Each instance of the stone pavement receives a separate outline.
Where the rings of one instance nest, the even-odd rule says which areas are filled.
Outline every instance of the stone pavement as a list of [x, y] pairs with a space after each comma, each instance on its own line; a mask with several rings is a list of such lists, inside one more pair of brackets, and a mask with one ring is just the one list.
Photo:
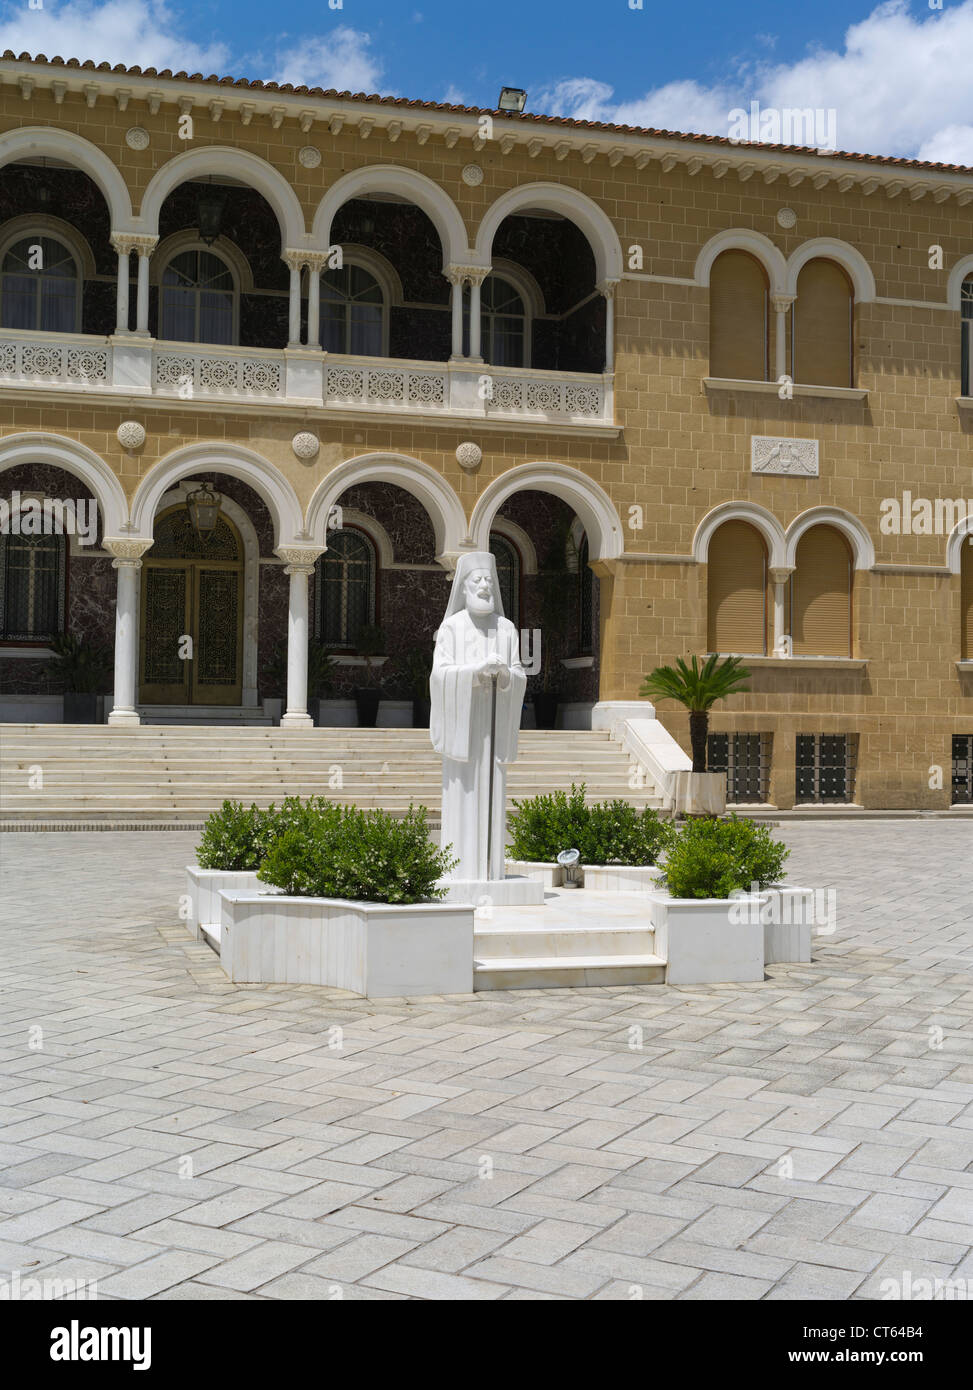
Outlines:
[[837, 932], [816, 939], [811, 966], [771, 966], [762, 985], [537, 990], [373, 1004], [333, 989], [229, 985], [208, 947], [191, 941], [176, 913], [195, 836], [181, 833], [17, 833], [0, 836], [3, 923], [0, 938], [0, 1277], [96, 1281], [99, 1298], [612, 1299], [837, 1299], [890, 1297], [904, 1280], [973, 1279], [973, 907], [970, 827], [958, 822], [788, 823], [792, 881], [837, 889]]

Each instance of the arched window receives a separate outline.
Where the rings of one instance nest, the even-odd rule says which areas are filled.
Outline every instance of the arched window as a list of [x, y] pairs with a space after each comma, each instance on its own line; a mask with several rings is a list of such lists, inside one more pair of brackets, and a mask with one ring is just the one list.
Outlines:
[[973, 539], [967, 539], [961, 548], [961, 659], [966, 660], [973, 660]]
[[971, 393], [971, 360], [971, 333], [973, 333], [973, 276], [969, 276], [963, 282], [961, 289], [961, 355], [962, 365], [961, 370], [962, 394], [968, 397]]
[[64, 630], [66, 578], [66, 544], [64, 535], [33, 535], [1, 534], [0, 539], [0, 640], [7, 642], [47, 642]]
[[818, 524], [802, 534], [796, 549], [795, 570], [790, 579], [791, 621], [790, 629], [794, 655], [830, 655], [846, 657], [852, 655], [852, 594], [853, 558], [847, 539], [836, 527]]
[[5, 253], [0, 271], [0, 327], [61, 333], [81, 332], [81, 278], [77, 260], [65, 243], [49, 235], [38, 234], [18, 240]]
[[812, 259], [802, 269], [797, 280], [797, 296], [793, 309], [792, 354], [792, 378], [798, 384], [844, 387], [853, 386], [853, 288], [847, 273], [837, 262], [824, 259]]
[[516, 547], [511, 541], [495, 532], [491, 532], [489, 546], [496, 562], [500, 593], [505, 617], [519, 629], [520, 625], [520, 603], [521, 569], [520, 557]]
[[709, 545], [707, 567], [708, 601], [708, 647], [710, 652], [750, 655], [766, 655], [767, 646], [768, 606], [768, 573], [767, 550], [763, 537], [755, 527], [742, 520], [730, 520], [720, 526], [713, 535]]
[[326, 648], [356, 651], [361, 628], [375, 624], [376, 600], [376, 552], [371, 540], [362, 532], [347, 528], [329, 533], [327, 550], [318, 562], [317, 635]]
[[386, 328], [387, 306], [384, 292], [378, 280], [366, 268], [353, 264], [345, 264], [341, 269], [329, 270], [321, 275], [321, 303], [320, 334], [322, 347], [329, 352], [376, 357], [386, 355], [387, 332]]
[[175, 254], [163, 271], [160, 283], [159, 336], [166, 341], [230, 344], [236, 339], [237, 287], [232, 273], [226, 262], [211, 250], [191, 249]]
[[580, 655], [590, 655], [593, 651], [593, 573], [589, 564], [589, 544], [586, 534], [581, 541], [578, 553], [578, 627], [579, 639], [578, 650]]
[[767, 380], [769, 374], [768, 321], [769, 290], [766, 270], [757, 259], [742, 249], [724, 251], [714, 261], [710, 276], [710, 377], [740, 380]]
[[487, 277], [481, 288], [481, 351], [484, 361], [490, 365], [520, 367], [525, 365], [527, 334], [527, 311], [523, 297], [510, 282], [494, 273]]

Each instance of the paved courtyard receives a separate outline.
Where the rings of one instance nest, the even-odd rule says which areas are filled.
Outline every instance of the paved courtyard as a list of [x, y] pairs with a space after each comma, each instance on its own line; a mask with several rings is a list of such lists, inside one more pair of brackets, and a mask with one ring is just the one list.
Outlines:
[[739, 1299], [880, 1298], [905, 1280], [973, 1279], [973, 900], [970, 826], [953, 822], [789, 823], [792, 881], [837, 889], [837, 932], [816, 939], [811, 966], [770, 966], [763, 984], [516, 992], [372, 1004], [339, 991], [297, 986], [233, 986], [178, 919], [178, 899], [196, 835], [184, 833], [25, 833], [0, 836], [3, 923], [0, 941], [0, 1275], [97, 1281], [99, 1298]]

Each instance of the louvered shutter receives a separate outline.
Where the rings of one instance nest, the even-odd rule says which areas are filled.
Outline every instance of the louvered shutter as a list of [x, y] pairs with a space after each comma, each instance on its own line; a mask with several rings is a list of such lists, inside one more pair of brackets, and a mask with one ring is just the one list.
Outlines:
[[794, 381], [799, 384], [845, 387], [853, 386], [852, 367], [852, 287], [844, 270], [834, 262], [816, 258], [806, 264], [798, 276], [797, 297], [792, 312], [794, 316], [793, 336]]
[[962, 659], [967, 660], [973, 659], [973, 541], [967, 540], [962, 546], [961, 561], [962, 645], [961, 649]]
[[744, 521], [728, 521], [718, 528], [710, 542], [708, 556], [708, 649], [715, 652], [765, 655], [768, 605], [766, 548], [762, 536], [754, 527]]
[[768, 293], [766, 273], [758, 261], [746, 252], [734, 250], [722, 253], [713, 264], [710, 277], [710, 377], [745, 380], [766, 380], [768, 375], [767, 316]]
[[794, 655], [830, 655], [846, 657], [851, 655], [851, 602], [852, 556], [847, 540], [835, 527], [822, 525], [813, 527], [802, 536], [797, 547], [794, 573], [792, 577], [791, 632]]

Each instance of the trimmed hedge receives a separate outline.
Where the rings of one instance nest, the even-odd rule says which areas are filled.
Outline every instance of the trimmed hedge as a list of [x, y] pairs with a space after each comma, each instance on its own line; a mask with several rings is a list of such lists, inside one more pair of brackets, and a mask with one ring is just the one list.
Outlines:
[[511, 858], [532, 862], [555, 862], [558, 852], [573, 848], [579, 851], [581, 863], [591, 865], [613, 864], [643, 866], [652, 865], [672, 838], [671, 823], [661, 820], [652, 808], [640, 811], [621, 799], [589, 805], [585, 804], [585, 783], [578, 787], [572, 784], [570, 796], [561, 791], [513, 803], [515, 810], [508, 818]]
[[727, 898], [734, 892], [749, 892], [755, 882], [761, 888], [784, 878], [784, 863], [791, 853], [782, 842], [773, 840], [767, 827], [732, 815], [726, 819], [700, 818], [686, 821], [668, 850], [663, 868], [665, 886], [672, 897], [706, 899]]
[[332, 805], [324, 798], [312, 796], [303, 802], [299, 797], [284, 798], [279, 811], [273, 803], [263, 811], [254, 804], [246, 807], [240, 802], [225, 800], [219, 810], [210, 814], [205, 823], [197, 850], [197, 862], [201, 868], [228, 871], [253, 871], [258, 869], [277, 838], [289, 830], [302, 824], [307, 817], [320, 814]]

